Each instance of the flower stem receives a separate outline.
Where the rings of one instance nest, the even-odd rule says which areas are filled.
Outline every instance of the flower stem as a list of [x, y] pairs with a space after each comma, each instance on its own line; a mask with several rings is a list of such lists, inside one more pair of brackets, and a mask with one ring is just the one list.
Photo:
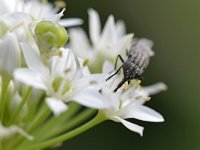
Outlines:
[[30, 133], [36, 128], [48, 117], [51, 112], [51, 111], [47, 105], [45, 104], [47, 103], [44, 103], [39, 113], [40, 114], [37, 114], [35, 119], [32, 121], [27, 130], [28, 133]]
[[2, 91], [0, 99], [0, 121], [3, 122], [4, 112], [6, 103], [7, 93], [9, 83], [9, 79], [3, 78], [3, 75], [2, 77]]
[[101, 123], [106, 120], [106, 117], [100, 113], [98, 113], [96, 117], [90, 121], [83, 125], [69, 132], [57, 137], [47, 141], [39, 144], [35, 144], [34, 146], [30, 147], [31, 146], [27, 147], [24, 147], [24, 149], [29, 150], [34, 150], [43, 149], [57, 144], [70, 139], [80, 134], [97, 125]]
[[[46, 137], [49, 132], [47, 132], [51, 130], [51, 133], [53, 129], [56, 129], [53, 127], [63, 126], [63, 124], [64, 124], [75, 114], [80, 110], [81, 107], [82, 106], [76, 103], [72, 103], [70, 104], [69, 105], [69, 110], [68, 110], [59, 116], [50, 118], [44, 125], [45, 126], [43, 126], [32, 135], [37, 138], [35, 140], [39, 141], [43, 137], [45, 136]], [[44, 134], [45, 133], [47, 134]]]
[[[37, 145], [39, 143], [43, 143], [41, 142], [49, 139], [50, 139], [59, 135], [63, 133], [65, 133], [71, 129], [78, 126], [93, 115], [95, 114], [96, 110], [91, 109], [87, 109], [83, 111], [79, 113], [79, 115], [72, 119], [66, 122], [67, 121], [63, 122], [62, 123], [59, 127], [59, 123], [58, 125], [54, 125], [57, 127], [51, 128], [45, 132], [44, 132], [39, 135], [35, 136], [33, 135], [35, 139], [34, 141], [27, 141], [27, 139], [24, 143], [20, 144], [20, 147], [26, 147], [30, 145], [30, 144], [33, 145]], [[63, 125], [64, 124], [66, 125]], [[52, 132], [49, 132], [50, 131]]]
[[0, 150], [3, 150], [3, 145], [1, 140], [0, 143]]
[[41, 140], [51, 139], [49, 138], [55, 137], [55, 136], [65, 132], [71, 129], [72, 128], [76, 127], [76, 126], [81, 124], [79, 123], [84, 123], [82, 122], [89, 118], [90, 117], [97, 111], [95, 110], [88, 109], [90, 110], [85, 110], [79, 115], [73, 119], [71, 120], [64, 126], [63, 125], [58, 128], [52, 128], [51, 132], [49, 132], [40, 137], [41, 138], [43, 139]]
[[32, 87], [29, 87], [26, 92], [19, 105], [17, 109], [14, 113], [11, 119], [8, 124], [9, 125], [11, 125], [16, 119], [18, 115], [21, 111], [25, 103], [27, 102], [28, 98], [30, 95], [32, 91]]
[[[28, 127], [26, 131], [26, 132], [30, 134], [33, 130], [39, 126], [49, 115], [51, 111], [50, 110], [48, 106], [47, 107], [46, 103], [43, 103], [43, 104], [40, 109], [38, 113], [37, 115], [36, 113], [36, 117], [31, 123]], [[15, 141], [16, 142], [12, 144], [11, 149], [13, 148], [17, 148], [24, 140], [27, 140], [23, 137], [21, 136]]]

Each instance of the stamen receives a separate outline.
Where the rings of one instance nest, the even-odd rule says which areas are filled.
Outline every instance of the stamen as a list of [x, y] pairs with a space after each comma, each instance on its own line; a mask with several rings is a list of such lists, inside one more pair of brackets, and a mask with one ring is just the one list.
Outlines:
[[66, 73], [68, 73], [71, 69], [72, 68], [67, 68], [63, 71]]
[[41, 0], [42, 3], [48, 3], [48, 0]]
[[146, 96], [144, 99], [146, 101], [150, 101], [151, 97]]
[[86, 59], [84, 60], [82, 66], [83, 64], [83, 67], [88, 65], [89, 61], [89, 59]]
[[140, 80], [138, 80], [138, 84], [141, 84], [142, 81]]
[[91, 80], [89, 84], [94, 84], [92, 85], [97, 84], [97, 81], [92, 80], [92, 82]]
[[64, 7], [60, 13], [59, 12], [60, 18], [65, 15], [64, 14], [64, 13], [66, 9]]
[[54, 56], [62, 57], [63, 53], [62, 55], [62, 51], [58, 50], [54, 50], [56, 51], [52, 51], [48, 53], [43, 54], [44, 57], [49, 59], [50, 58]]
[[135, 99], [138, 100], [143, 96], [136, 96]]
[[55, 6], [58, 8], [66, 8], [67, 6], [66, 2], [62, 0], [58, 0], [54, 2]]
[[128, 82], [125, 82], [123, 85], [123, 89], [126, 90], [129, 88]]

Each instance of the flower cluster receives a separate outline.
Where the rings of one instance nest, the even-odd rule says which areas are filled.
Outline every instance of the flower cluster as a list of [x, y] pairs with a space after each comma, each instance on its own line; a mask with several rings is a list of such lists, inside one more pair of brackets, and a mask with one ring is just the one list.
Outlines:
[[[130, 130], [143, 135], [143, 127], [130, 122], [126, 119], [135, 118], [143, 121], [158, 122], [165, 121], [159, 113], [144, 105], [150, 99], [150, 95], [155, 94], [166, 89], [165, 84], [161, 82], [147, 87], [141, 87], [139, 80], [135, 79], [130, 82], [126, 82], [116, 91], [114, 91], [123, 78], [123, 74], [121, 72], [107, 81], [106, 80], [115, 70], [113, 63], [119, 54], [126, 59], [126, 51], [132, 44], [135, 40], [132, 34], [126, 34], [124, 21], [115, 21], [113, 15], [109, 16], [102, 30], [98, 13], [92, 9], [88, 9], [89, 19], [89, 40], [83, 29], [71, 27], [82, 24], [82, 20], [77, 18], [65, 19], [61, 19], [65, 9], [60, 7], [65, 6], [64, 2], [60, 1], [53, 5], [45, 1], [33, 0], [30, 1], [16, 0], [9, 1], [3, 0], [0, 7], [0, 149], [30, 149], [35, 150], [55, 146], [81, 133], [106, 120], [110, 120], [121, 123]], [[145, 47], [153, 56], [154, 52], [151, 49], [153, 45], [150, 40], [144, 39], [140, 41], [140, 47]], [[85, 122], [94, 115], [97, 115], [91, 121]], [[70, 27], [69, 31], [69, 35], [65, 27]], [[68, 42], [69, 37], [72, 39]]]

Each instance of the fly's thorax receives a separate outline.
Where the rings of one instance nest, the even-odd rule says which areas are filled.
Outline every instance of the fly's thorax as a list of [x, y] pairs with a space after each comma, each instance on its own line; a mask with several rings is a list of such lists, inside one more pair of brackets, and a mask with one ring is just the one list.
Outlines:
[[129, 59], [124, 63], [123, 68], [124, 78], [127, 80], [135, 79], [134, 78], [139, 76], [143, 73], [143, 69], [139, 68], [135, 63], [133, 63], [131, 59]]

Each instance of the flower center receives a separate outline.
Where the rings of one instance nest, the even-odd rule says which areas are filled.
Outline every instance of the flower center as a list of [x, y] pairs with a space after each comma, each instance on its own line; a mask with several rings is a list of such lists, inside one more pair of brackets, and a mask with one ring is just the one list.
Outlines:
[[57, 77], [53, 80], [52, 84], [53, 90], [55, 93], [59, 92], [62, 94], [60, 95], [65, 95], [71, 88], [71, 84], [70, 80], [67, 80], [62, 77]]

